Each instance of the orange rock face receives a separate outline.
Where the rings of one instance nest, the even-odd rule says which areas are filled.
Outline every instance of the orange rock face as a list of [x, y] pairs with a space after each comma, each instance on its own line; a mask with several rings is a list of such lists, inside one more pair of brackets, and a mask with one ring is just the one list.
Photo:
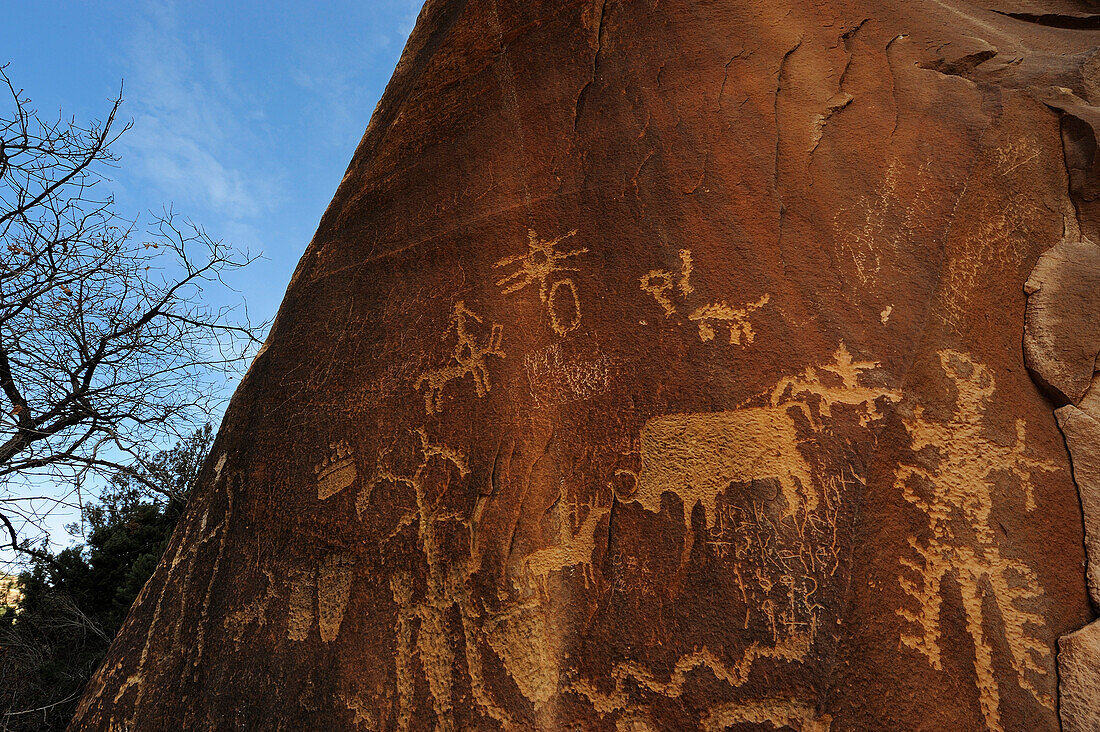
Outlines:
[[73, 729], [547, 729], [1046, 730], [1091, 728], [1096, 631], [1066, 640], [1060, 710], [1057, 640], [1092, 621], [1084, 545], [1100, 546], [1100, 398], [1090, 392], [1100, 340], [1096, 318], [1098, 59], [1100, 19], [1072, 0], [913, 0], [903, 3], [430, 0], [338, 191], [296, 272], [268, 342], [235, 396], [190, 509], [85, 698]]

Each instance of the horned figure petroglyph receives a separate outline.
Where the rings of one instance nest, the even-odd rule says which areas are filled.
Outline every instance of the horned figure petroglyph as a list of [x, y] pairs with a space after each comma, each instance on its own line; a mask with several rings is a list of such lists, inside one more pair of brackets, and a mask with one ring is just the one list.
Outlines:
[[451, 362], [442, 367], [423, 372], [416, 381], [414, 387], [418, 392], [425, 384], [425, 411], [430, 415], [441, 411], [441, 399], [444, 388], [453, 381], [460, 380], [468, 374], [472, 376], [477, 396], [484, 397], [491, 389], [487, 360], [487, 356], [506, 357], [501, 347], [503, 325], [493, 323], [486, 343], [482, 346], [470, 331], [470, 321], [481, 325], [484, 320], [465, 306], [464, 301], [459, 300], [454, 305], [447, 334], [454, 333], [456, 340], [451, 356]]
[[[540, 301], [547, 307], [552, 329], [560, 337], [578, 328], [581, 318], [581, 310], [576, 286], [572, 279], [554, 276], [561, 272], [578, 272], [578, 268], [566, 265], [565, 261], [587, 252], [587, 247], [564, 252], [558, 251], [557, 246], [564, 240], [572, 237], [577, 233], [576, 229], [552, 240], [542, 240], [533, 229], [528, 231], [528, 252], [503, 258], [494, 263], [495, 267], [519, 266], [516, 270], [497, 281], [497, 286], [502, 287], [502, 294], [512, 294], [534, 284], [538, 285]], [[569, 311], [568, 317], [563, 318], [559, 311], [559, 299], [566, 291], [568, 300], [565, 304]]]
[[1002, 446], [983, 436], [984, 413], [996, 387], [991, 370], [956, 350], [939, 351], [941, 365], [957, 390], [955, 414], [945, 423], [926, 420], [922, 406], [915, 407], [913, 418], [905, 421], [915, 454], [929, 448], [928, 458], [936, 467], [901, 464], [895, 472], [895, 484], [906, 500], [927, 515], [930, 537], [921, 541], [910, 537], [909, 543], [918, 559], [901, 558], [901, 564], [916, 577], [898, 576], [903, 591], [917, 602], [918, 609], [899, 608], [896, 614], [917, 628], [900, 633], [902, 644], [924, 655], [932, 667], [941, 671], [941, 607], [945, 591], [944, 580], [950, 576], [960, 589], [967, 630], [974, 644], [976, 681], [981, 710], [988, 730], [1002, 730], [999, 708], [1000, 688], [995, 676], [991, 645], [984, 634], [995, 618], [986, 625], [983, 609], [988, 599], [996, 606], [1018, 684], [1043, 705], [1053, 710], [1054, 698], [1035, 685], [1049, 683], [1050, 645], [1032, 632], [1045, 628], [1044, 617], [1033, 609], [1043, 592], [1032, 569], [1023, 562], [1004, 557], [997, 546], [992, 514], [995, 475], [1014, 477], [1024, 495], [1025, 509], [1035, 510], [1031, 471], [1057, 471], [1055, 463], [1025, 457], [1025, 422], [1018, 418], [1014, 445]]

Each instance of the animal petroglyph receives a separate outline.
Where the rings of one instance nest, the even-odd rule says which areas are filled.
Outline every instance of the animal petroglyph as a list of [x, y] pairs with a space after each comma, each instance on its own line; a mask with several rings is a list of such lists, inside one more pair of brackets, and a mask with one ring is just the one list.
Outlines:
[[348, 443], [344, 439], [329, 445], [331, 453], [319, 464], [314, 469], [317, 476], [317, 491], [319, 500], [324, 500], [343, 490], [352, 484], [357, 476], [354, 458]]
[[[547, 307], [552, 329], [558, 336], [564, 336], [578, 327], [581, 320], [581, 308], [576, 286], [572, 278], [556, 276], [562, 272], [578, 272], [578, 268], [567, 265], [566, 261], [588, 252], [587, 247], [566, 251], [558, 251], [557, 247], [563, 241], [572, 237], [578, 232], [574, 229], [566, 234], [551, 240], [541, 239], [534, 230], [528, 230], [528, 252], [503, 258], [495, 262], [495, 267], [517, 267], [514, 271], [498, 280], [496, 284], [502, 288], [502, 294], [512, 294], [532, 285], [538, 285], [540, 301]], [[563, 317], [563, 308], [567, 314]]]
[[785, 515], [792, 515], [801, 508], [811, 513], [818, 507], [818, 497], [809, 466], [799, 449], [800, 439], [790, 410], [796, 407], [810, 418], [811, 426], [820, 426], [812, 417], [814, 409], [823, 417], [831, 416], [830, 407], [841, 403], [862, 407], [861, 426], [881, 416], [875, 401], [897, 402], [898, 394], [891, 389], [859, 385], [860, 374], [878, 368], [878, 362], [854, 362], [842, 343], [831, 364], [819, 370], [837, 376], [839, 381], [823, 380], [813, 368], [796, 378], [781, 380], [772, 392], [769, 406], [744, 408], [723, 412], [662, 415], [646, 421], [640, 436], [641, 469], [633, 498], [649, 511], [659, 512], [661, 495], [670, 490], [685, 500], [685, 525], [689, 524], [691, 507], [700, 502], [713, 525], [718, 495], [735, 482], [748, 482], [771, 479], [778, 482], [785, 505]]
[[925, 540], [909, 539], [916, 559], [902, 558], [902, 564], [911, 574], [898, 576], [903, 591], [915, 601], [917, 609], [899, 608], [896, 614], [917, 628], [901, 633], [901, 643], [925, 656], [933, 669], [942, 670], [940, 640], [944, 580], [950, 576], [960, 588], [967, 629], [974, 645], [976, 682], [982, 714], [989, 729], [1000, 730], [1000, 687], [995, 675], [992, 646], [983, 633], [997, 620], [984, 618], [983, 607], [987, 599], [996, 606], [1017, 683], [1047, 708], [1054, 709], [1054, 700], [1045, 688], [1050, 686], [1051, 645], [1034, 634], [1045, 629], [1044, 618], [1035, 608], [1043, 592], [1032, 569], [1022, 562], [1002, 556], [998, 546], [992, 517], [995, 474], [1015, 478], [1028, 511], [1035, 510], [1031, 471], [1057, 471], [1055, 463], [1025, 457], [1025, 423], [1017, 419], [1015, 444], [1003, 446], [983, 437], [984, 414], [996, 386], [991, 370], [954, 350], [939, 351], [940, 364], [957, 389], [954, 415], [945, 423], [925, 419], [922, 406], [915, 407], [913, 418], [905, 421], [915, 454], [928, 450], [924, 466], [901, 464], [895, 472], [895, 484], [906, 500], [927, 515], [930, 534]]
[[756, 336], [749, 319], [751, 314], [769, 302], [771, 295], [765, 294], [757, 301], [735, 308], [724, 301], [698, 307], [688, 316], [690, 321], [697, 322], [700, 340], [707, 342], [715, 339], [717, 326], [729, 328], [729, 341], [730, 345], [751, 344]]
[[[609, 515], [610, 509], [606, 507], [601, 509], [587, 506], [587, 515], [574, 533], [570, 533], [569, 520], [562, 521], [559, 544], [535, 551], [527, 556], [524, 561], [525, 568], [530, 578], [544, 594], [548, 595], [548, 579], [553, 572], [559, 572], [571, 567], [581, 567], [586, 588], [592, 579], [592, 558], [596, 544], [596, 535], [600, 522]], [[575, 506], [570, 513], [576, 514]]]
[[[728, 328], [730, 345], [750, 345], [755, 340], [755, 333], [749, 317], [770, 301], [770, 294], [765, 294], [757, 301], [734, 307], [723, 301], [696, 306], [687, 317], [689, 321], [696, 323], [700, 340], [706, 342], [715, 340], [718, 328]], [[690, 280], [695, 267], [690, 249], [680, 249], [681, 268], [678, 277], [668, 270], [652, 270], [639, 279], [641, 289], [652, 296], [668, 318], [677, 313], [677, 306], [673, 299], [674, 290], [678, 290], [681, 297], [685, 298], [696, 291]]]
[[483, 324], [483, 319], [465, 306], [461, 300], [454, 305], [447, 333], [454, 334], [456, 342], [452, 352], [450, 362], [442, 367], [424, 372], [416, 380], [414, 388], [418, 391], [425, 385], [425, 408], [428, 415], [441, 412], [441, 399], [444, 390], [451, 382], [462, 379], [467, 375], [472, 376], [477, 396], [484, 397], [491, 389], [487, 358], [492, 355], [502, 359], [506, 355], [501, 347], [503, 325], [493, 323], [485, 343], [480, 343], [471, 330], [470, 323]]

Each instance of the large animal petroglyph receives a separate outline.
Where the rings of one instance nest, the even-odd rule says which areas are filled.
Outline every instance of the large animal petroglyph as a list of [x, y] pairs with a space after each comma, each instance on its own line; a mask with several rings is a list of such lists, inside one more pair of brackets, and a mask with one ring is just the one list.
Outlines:
[[[907, 502], [920, 509], [928, 518], [929, 536], [909, 539], [915, 557], [900, 560], [908, 572], [898, 577], [903, 591], [914, 600], [915, 607], [900, 607], [896, 613], [914, 627], [901, 633], [902, 644], [924, 655], [933, 669], [941, 669], [941, 608], [949, 576], [960, 588], [967, 629], [974, 644], [976, 681], [982, 714], [989, 730], [1003, 730], [1000, 718], [1000, 687], [993, 664], [993, 646], [984, 633], [998, 622], [1018, 684], [1042, 704], [1053, 710], [1051, 667], [1051, 640], [1044, 638], [1045, 622], [1037, 602], [1044, 595], [1033, 570], [1021, 561], [1001, 555], [993, 519], [995, 476], [1012, 477], [1023, 494], [1026, 511], [1035, 510], [1031, 472], [1057, 470], [1055, 463], [1026, 457], [1025, 421], [1017, 419], [1015, 444], [1004, 446], [984, 436], [984, 414], [996, 386], [990, 369], [955, 350], [939, 351], [940, 364], [956, 388], [955, 412], [946, 423], [926, 419], [920, 404], [906, 423], [914, 453], [927, 457], [918, 464], [898, 465], [895, 483]], [[983, 610], [988, 600], [997, 610], [997, 617], [986, 618]]]
[[878, 367], [878, 362], [854, 362], [842, 343], [834, 356], [834, 363], [815, 370], [811, 368], [799, 377], [781, 380], [771, 392], [769, 405], [720, 412], [663, 415], [646, 421], [640, 436], [641, 469], [637, 477], [637, 489], [632, 498], [649, 511], [659, 513], [661, 496], [670, 491], [681, 497], [685, 507], [685, 525], [689, 524], [691, 507], [700, 502], [713, 525], [718, 495], [729, 488], [732, 483], [771, 480], [778, 482], [786, 516], [803, 509], [809, 513], [817, 509], [819, 492], [800, 448], [801, 441], [792, 408], [806, 414], [812, 426], [819, 426], [821, 417], [830, 417], [832, 406], [843, 404], [859, 407], [862, 426], [882, 416], [876, 401], [895, 402], [900, 396], [893, 389], [859, 384], [860, 375]]
[[561, 337], [578, 328], [581, 320], [581, 309], [576, 284], [570, 277], [559, 276], [564, 272], [579, 272], [578, 267], [570, 266], [564, 262], [587, 252], [588, 248], [580, 248], [568, 251], [558, 251], [557, 247], [563, 241], [577, 235], [575, 229], [552, 240], [542, 240], [534, 230], [528, 230], [528, 252], [499, 259], [494, 266], [500, 268], [518, 266], [514, 271], [498, 280], [496, 284], [502, 288], [502, 294], [512, 294], [532, 285], [538, 285], [540, 301], [546, 306], [553, 331]]
[[418, 392], [424, 386], [425, 410], [428, 415], [441, 412], [441, 401], [444, 389], [452, 382], [463, 379], [467, 375], [472, 376], [477, 397], [483, 397], [492, 389], [486, 357], [493, 356], [503, 359], [506, 355], [501, 346], [503, 326], [494, 322], [484, 343], [480, 343], [471, 330], [471, 321], [481, 326], [483, 318], [467, 308], [464, 302], [460, 300], [454, 304], [447, 334], [454, 334], [456, 342], [452, 352], [450, 362], [442, 367], [426, 371], [417, 378], [414, 387]]

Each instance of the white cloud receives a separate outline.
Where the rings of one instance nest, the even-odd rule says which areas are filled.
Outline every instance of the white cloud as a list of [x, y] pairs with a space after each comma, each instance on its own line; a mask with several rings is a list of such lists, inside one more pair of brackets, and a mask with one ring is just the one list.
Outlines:
[[133, 115], [134, 127], [123, 139], [127, 166], [145, 178], [171, 200], [204, 207], [230, 218], [255, 217], [269, 206], [274, 192], [270, 182], [239, 165], [240, 149], [253, 136], [241, 123], [240, 106], [248, 106], [233, 83], [233, 71], [220, 53], [189, 38], [183, 38], [173, 4], [148, 6], [146, 17], [136, 21], [130, 52], [131, 75], [126, 80], [127, 109]]

